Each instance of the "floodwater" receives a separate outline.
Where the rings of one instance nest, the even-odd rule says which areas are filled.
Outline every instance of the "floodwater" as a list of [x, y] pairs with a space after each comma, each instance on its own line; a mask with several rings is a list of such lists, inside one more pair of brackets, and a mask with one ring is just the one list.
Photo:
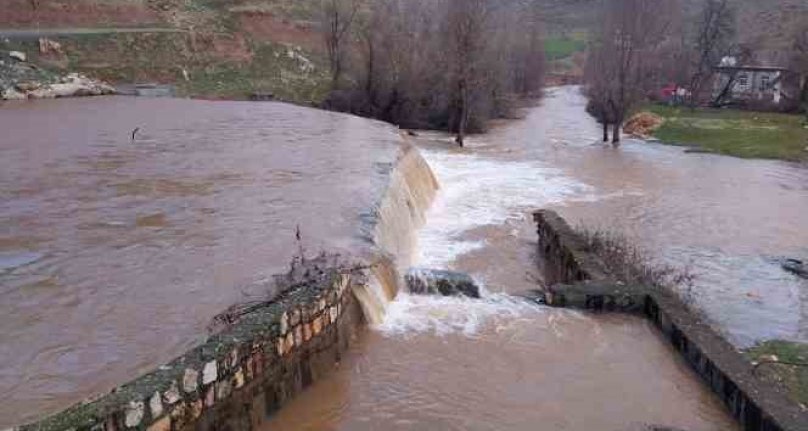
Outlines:
[[523, 261], [533, 252], [535, 234], [528, 211], [541, 207], [556, 209], [574, 226], [602, 228], [622, 233], [658, 262], [688, 269], [697, 277], [691, 293], [693, 301], [737, 346], [748, 346], [762, 339], [777, 338], [808, 342], [808, 281], [782, 270], [778, 260], [784, 257], [808, 259], [808, 168], [780, 161], [750, 160], [707, 154], [685, 154], [682, 148], [629, 139], [618, 149], [599, 143], [600, 127], [584, 113], [585, 101], [576, 86], [550, 89], [541, 107], [530, 110], [524, 120], [506, 124], [471, 141], [470, 150], [449, 150], [443, 142], [426, 142], [423, 152], [445, 189], [435, 206], [451, 208], [440, 212], [437, 225], [425, 227], [423, 244], [443, 243], [450, 246], [424, 256], [429, 265], [446, 265], [476, 274], [498, 290], [517, 291], [531, 286], [538, 275], [525, 273]]
[[[592, 144], [599, 128], [583, 111], [583, 100], [575, 88], [552, 89], [541, 106], [530, 110], [525, 120], [503, 124], [490, 134], [473, 138], [466, 149], [454, 148], [450, 138], [436, 133], [422, 133], [418, 143], [441, 187], [418, 235], [415, 266], [468, 272], [485, 286], [482, 300], [419, 296], [402, 293], [387, 306], [386, 317], [359, 341], [334, 374], [315, 384], [268, 421], [263, 429], [306, 430], [442, 429], [473, 430], [644, 430], [653, 425], [701, 431], [737, 429], [724, 408], [645, 320], [628, 316], [596, 316], [529, 305], [512, 295], [539, 285], [541, 277], [536, 270], [536, 238], [529, 211], [539, 208], [554, 208], [573, 218], [592, 212], [591, 219], [604, 222], [624, 200], [661, 192], [652, 180], [643, 191], [644, 180], [619, 166], [647, 152], [637, 142], [616, 151]], [[684, 169], [687, 156], [655, 146], [656, 151], [643, 160], [650, 172], [668, 164], [673, 156]], [[797, 168], [765, 162], [744, 162], [769, 166], [799, 176]], [[783, 275], [787, 288], [797, 288], [796, 282]], [[782, 203], [798, 207], [804, 203], [794, 199]], [[644, 210], [655, 212], [653, 199]], [[679, 205], [690, 205], [692, 201], [682, 198]], [[689, 238], [702, 239], [696, 230]], [[790, 237], [783, 247], [794, 245]]]
[[386, 323], [359, 340], [335, 372], [316, 384], [279, 411], [262, 430], [502, 430], [647, 431], [647, 425], [673, 426], [694, 431], [724, 431], [737, 429], [719, 401], [698, 381], [645, 320], [623, 316], [588, 317], [574, 312], [545, 309], [504, 297], [489, 297], [480, 301], [404, 296], [392, 303]]
[[5, 104], [0, 107], [0, 187], [3, 203], [0, 212], [0, 429], [26, 421], [105, 391], [179, 355], [205, 338], [211, 317], [233, 303], [266, 293], [265, 279], [284, 270], [299, 247], [294, 237], [298, 225], [308, 254], [325, 249], [363, 254], [370, 245], [361, 218], [383, 191], [402, 142], [395, 127], [358, 118], [282, 104], [213, 102], [163, 99], [95, 98]]
[[[725, 410], [644, 320], [626, 316], [596, 316], [529, 305], [511, 295], [539, 285], [530, 210], [554, 207], [573, 222], [619, 229], [663, 262], [691, 265], [698, 274], [694, 300], [740, 346], [765, 337], [806, 339], [807, 285], [778, 267], [775, 257], [807, 255], [808, 171], [788, 163], [685, 154], [679, 148], [629, 141], [617, 150], [597, 144], [598, 126], [583, 112], [584, 101], [575, 87], [551, 88], [542, 105], [530, 110], [524, 120], [506, 123], [457, 150], [442, 134], [422, 133], [417, 144], [441, 187], [428, 211], [434, 186], [421, 162], [389, 175], [399, 139], [392, 128], [375, 122], [281, 105], [108, 98], [9, 105], [0, 110], [0, 130], [11, 131], [2, 141], [3, 240], [0, 352], [0, 426], [54, 409], [128, 379], [201, 340], [211, 315], [261, 288], [261, 280], [284, 267], [294, 249], [294, 227], [300, 224], [306, 249], [364, 250], [370, 246], [361, 221], [381, 193], [392, 203], [378, 207], [377, 217], [388, 217], [374, 236], [400, 255], [417, 243], [408, 259], [417, 266], [465, 270], [486, 286], [482, 300], [400, 295], [383, 307], [373, 328], [364, 333], [334, 373], [310, 388], [268, 421], [266, 429], [301, 430], [411, 429], [633, 431], [652, 424], [701, 431], [736, 429]], [[142, 128], [135, 143], [128, 137], [134, 127]], [[380, 190], [387, 179], [398, 186]]]

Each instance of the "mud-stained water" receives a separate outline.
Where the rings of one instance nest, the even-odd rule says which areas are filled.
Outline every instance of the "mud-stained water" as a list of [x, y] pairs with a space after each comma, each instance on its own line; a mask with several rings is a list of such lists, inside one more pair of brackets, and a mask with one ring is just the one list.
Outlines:
[[[470, 140], [469, 149], [456, 149], [440, 134], [423, 133], [418, 145], [441, 187], [419, 233], [412, 261], [419, 266], [468, 271], [485, 286], [482, 301], [398, 294], [332, 375], [310, 388], [267, 422], [266, 430], [445, 429], [492, 430], [641, 430], [647, 423], [700, 431], [736, 429], [726, 412], [648, 324], [632, 317], [594, 316], [530, 305], [510, 295], [536, 287], [541, 276], [535, 272], [535, 233], [529, 215], [534, 208], [554, 208], [573, 221], [616, 228], [630, 235], [662, 261], [693, 264], [699, 275], [696, 301], [741, 345], [761, 337], [806, 338], [806, 284], [780, 270], [773, 257], [808, 254], [804, 220], [808, 210], [808, 171], [784, 163], [682, 154], [682, 149], [628, 141], [619, 151], [594, 143], [600, 131], [583, 110], [584, 101], [575, 87], [552, 89], [543, 103], [524, 118]], [[22, 105], [0, 111], [0, 130], [12, 130], [13, 142], [2, 141], [3, 252], [0, 352], [0, 425], [30, 416], [33, 405], [43, 411], [131, 377], [200, 340], [210, 316], [241, 297], [242, 290], [284, 265], [294, 247], [294, 227], [300, 223], [305, 237], [318, 239], [306, 248], [362, 249], [369, 245], [357, 232], [359, 221], [381, 192], [373, 184], [388, 177], [395, 154], [393, 130], [377, 123], [280, 105], [103, 99]], [[402, 208], [428, 203], [431, 181], [414, 181], [413, 172], [400, 174], [408, 192], [387, 191]], [[389, 225], [391, 248], [405, 248], [413, 242], [399, 238], [424, 221], [416, 217]], [[134, 127], [142, 127], [134, 144], [128, 136]]]
[[[567, 210], [581, 204], [608, 207], [609, 203], [630, 194], [577, 175], [577, 171], [564, 166], [582, 153], [603, 154], [603, 148], [589, 146], [598, 128], [585, 114], [575, 89], [554, 89], [541, 107], [533, 109], [526, 120], [507, 124], [492, 134], [472, 139], [470, 148], [457, 149], [441, 134], [423, 133], [418, 142], [441, 187], [418, 235], [415, 264], [422, 267], [458, 269], [469, 273], [484, 285], [482, 300], [431, 297], [401, 294], [388, 306], [385, 320], [362, 338], [333, 375], [311, 387], [271, 419], [263, 430], [355, 430], [400, 429], [625, 431], [642, 430], [653, 424], [697, 431], [737, 429], [725, 409], [644, 319], [622, 316], [594, 316], [530, 305], [512, 295], [536, 287], [541, 278], [536, 269], [536, 235], [529, 215], [532, 209], [551, 207]], [[554, 146], [553, 136], [568, 136], [579, 148], [569, 148], [570, 156], [558, 155], [551, 163], [545, 159]]]
[[[507, 299], [489, 299], [489, 304], [472, 301], [429, 299], [405, 296], [397, 306], [406, 308], [406, 322], [396, 319], [399, 329], [386, 324], [384, 329], [369, 332], [332, 375], [314, 385], [277, 414], [262, 430], [502, 430], [647, 431], [647, 425], [663, 425], [696, 431], [728, 431], [736, 428], [718, 400], [705, 390], [658, 336], [656, 330], [638, 318], [614, 316], [595, 319], [574, 313], [509, 303]], [[479, 322], [452, 322], [446, 313], [476, 313]]]
[[296, 249], [295, 230], [298, 225], [309, 254], [322, 249], [361, 252], [369, 243], [360, 234], [360, 218], [382, 193], [401, 141], [394, 127], [362, 119], [287, 105], [117, 98], [3, 104], [0, 108], [0, 187], [3, 203], [0, 212], [0, 428], [35, 418], [111, 388], [169, 360], [205, 338], [211, 317], [231, 304], [263, 292], [262, 279], [284, 270]]
[[[452, 246], [426, 256], [429, 261], [472, 272], [499, 290], [511, 291], [530, 286], [538, 275], [525, 273], [523, 261], [533, 252], [535, 234], [528, 211], [541, 206], [558, 210], [571, 224], [613, 230], [625, 234], [657, 261], [689, 269], [697, 276], [692, 293], [695, 302], [738, 346], [747, 346], [761, 339], [777, 338], [808, 341], [808, 281], [782, 270], [779, 261], [782, 257], [808, 258], [808, 168], [780, 161], [746, 160], [724, 156], [684, 153], [682, 148], [628, 139], [618, 150], [597, 142], [600, 127], [584, 113], [585, 100], [575, 86], [550, 89], [541, 106], [530, 110], [524, 120], [505, 124], [486, 135], [472, 139], [469, 150], [448, 149], [444, 142], [425, 142], [424, 154], [441, 180], [447, 192], [436, 202], [455, 209], [442, 214], [439, 228], [425, 230], [426, 244], [436, 241], [451, 241]], [[443, 234], [447, 226], [451, 235]]]

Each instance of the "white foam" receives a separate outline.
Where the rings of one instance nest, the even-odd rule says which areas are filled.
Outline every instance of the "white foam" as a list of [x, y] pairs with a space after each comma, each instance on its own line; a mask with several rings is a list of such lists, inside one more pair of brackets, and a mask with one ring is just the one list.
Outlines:
[[523, 299], [500, 293], [485, 295], [481, 300], [462, 297], [448, 297], [429, 295], [415, 295], [407, 293], [400, 293], [394, 302], [389, 304], [384, 322], [374, 328], [389, 336], [407, 336], [426, 333], [431, 333], [441, 336], [449, 334], [461, 334], [467, 336], [474, 336], [484, 328], [510, 326], [516, 324], [520, 318], [534, 317], [545, 312], [544, 308], [531, 304]]
[[417, 261], [419, 266], [446, 267], [459, 256], [482, 247], [485, 243], [458, 239], [462, 233], [480, 226], [502, 224], [511, 219], [524, 216], [524, 210], [537, 208], [570, 200], [595, 197], [592, 187], [563, 175], [560, 170], [545, 166], [536, 161], [524, 162], [487, 159], [473, 154], [452, 153], [438, 150], [422, 149], [422, 155], [430, 165], [441, 186], [435, 201], [427, 214], [427, 224], [419, 231]]

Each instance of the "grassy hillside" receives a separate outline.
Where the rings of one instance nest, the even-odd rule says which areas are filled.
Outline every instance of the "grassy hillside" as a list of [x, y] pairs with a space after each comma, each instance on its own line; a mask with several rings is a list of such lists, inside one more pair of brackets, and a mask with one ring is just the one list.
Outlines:
[[14, 7], [0, 9], [0, 28], [58, 29], [63, 28], [128, 28], [159, 27], [179, 30], [174, 33], [103, 34], [62, 36], [54, 38], [61, 46], [57, 51], [41, 52], [36, 38], [0, 42], [0, 49], [24, 50], [34, 62], [57, 71], [78, 71], [113, 82], [155, 82], [176, 84], [181, 94], [213, 98], [245, 98], [252, 92], [272, 92], [279, 99], [308, 104], [318, 104], [326, 94], [328, 79], [320, 35], [315, 26], [318, 0], [40, 0], [37, 8], [33, 10], [30, 0], [2, 0]]

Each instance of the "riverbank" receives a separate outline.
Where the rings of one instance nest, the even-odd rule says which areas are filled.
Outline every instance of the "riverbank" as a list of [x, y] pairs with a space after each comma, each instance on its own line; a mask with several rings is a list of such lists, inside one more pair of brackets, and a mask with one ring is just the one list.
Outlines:
[[108, 95], [117, 93], [115, 88], [104, 82], [76, 73], [61, 74], [41, 68], [27, 61], [27, 55], [23, 52], [16, 51], [4, 52], [0, 51], [0, 100], [48, 99], [52, 98]]
[[778, 340], [773, 340], [765, 342], [746, 350], [746, 356], [757, 364], [757, 373], [763, 377], [787, 388], [790, 396], [804, 406], [808, 406], [808, 343], [801, 343]]
[[698, 151], [721, 154], [744, 158], [776, 159], [801, 162], [808, 161], [808, 125], [804, 116], [789, 114], [758, 112], [721, 109], [699, 108], [693, 111], [687, 108], [652, 105], [647, 110], [664, 118], [664, 123], [653, 132], [653, 137], [666, 144], [692, 147]]

